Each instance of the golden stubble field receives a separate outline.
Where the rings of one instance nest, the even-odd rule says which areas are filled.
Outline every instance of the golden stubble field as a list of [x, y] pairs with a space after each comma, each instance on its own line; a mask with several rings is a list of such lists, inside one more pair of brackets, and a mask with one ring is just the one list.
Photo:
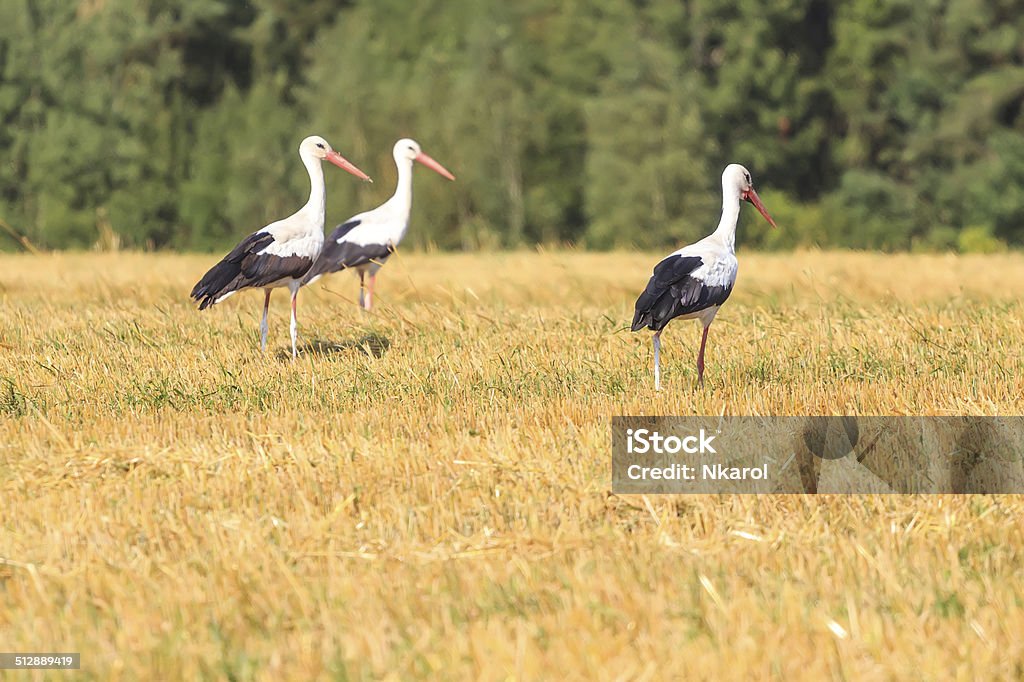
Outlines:
[[288, 361], [287, 295], [277, 291], [271, 313], [270, 353], [258, 353], [259, 294], [245, 292], [202, 314], [190, 307], [186, 294], [215, 256], [123, 255], [0, 256], [0, 650], [82, 652], [82, 679], [480, 678], [687, 679], [1003, 679], [1024, 676], [1024, 503], [1017, 496], [625, 497], [609, 493], [611, 414], [1020, 414], [1023, 408], [1024, 256], [888, 256], [838, 253], [740, 254], [740, 283], [710, 331], [706, 388], [695, 389], [696, 322], [675, 323], [664, 333], [664, 392], [653, 393], [649, 334], [628, 333], [632, 304], [658, 257], [653, 254], [542, 252], [488, 255], [398, 254], [381, 273], [376, 313], [357, 311], [355, 277], [334, 275], [299, 296], [301, 358]]

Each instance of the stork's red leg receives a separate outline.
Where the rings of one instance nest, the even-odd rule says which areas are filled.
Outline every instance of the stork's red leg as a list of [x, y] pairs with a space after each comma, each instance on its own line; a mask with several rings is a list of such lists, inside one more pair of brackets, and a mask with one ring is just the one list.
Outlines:
[[705, 348], [710, 324], [703, 328], [702, 339], [698, 356], [697, 362], [699, 385], [703, 386], [704, 382], [703, 377], [704, 369], [705, 365], [704, 360]]
[[658, 330], [653, 336], [654, 362], [654, 368], [655, 390], [660, 392], [660, 335], [662, 330]]
[[368, 289], [366, 301], [366, 310], [369, 311], [372, 307], [375, 283], [376, 274], [370, 274], [368, 278]]

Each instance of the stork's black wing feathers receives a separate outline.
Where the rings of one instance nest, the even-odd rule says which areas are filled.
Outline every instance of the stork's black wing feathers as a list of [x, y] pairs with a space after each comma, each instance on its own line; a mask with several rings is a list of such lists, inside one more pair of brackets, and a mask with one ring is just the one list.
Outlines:
[[316, 261], [303, 278], [304, 284], [316, 277], [373, 262], [382, 262], [395, 251], [392, 244], [370, 244], [362, 245], [351, 242], [343, 241], [338, 241], [363, 221], [356, 219], [339, 225], [331, 234], [325, 242], [324, 248]]
[[241, 265], [241, 273], [243, 277], [239, 282], [241, 286], [258, 288], [288, 278], [300, 278], [309, 270], [313, 262], [312, 258], [302, 255], [281, 256], [262, 253], [253, 253], [243, 258]]
[[326, 241], [336, 241], [340, 239], [354, 228], [360, 225], [363, 221], [360, 219], [351, 219], [338, 225], [332, 232]]
[[207, 272], [192, 290], [191, 297], [199, 302], [199, 309], [203, 310], [215, 303], [218, 298], [243, 288], [264, 286], [289, 277], [301, 277], [310, 267], [312, 259], [299, 255], [283, 256], [261, 253], [276, 240], [269, 232], [256, 232], [242, 240], [228, 255]]
[[645, 290], [636, 301], [634, 318], [631, 327], [633, 332], [645, 327], [657, 331], [663, 329], [671, 319], [724, 303], [731, 293], [731, 286], [710, 286], [691, 274], [705, 263], [700, 256], [671, 255], [660, 262], [655, 268]]
[[249, 255], [264, 248], [274, 241], [273, 236], [265, 232], [256, 232], [246, 237], [226, 256], [208, 271], [192, 290], [190, 296], [200, 303], [200, 310], [207, 308], [227, 289], [242, 272], [242, 261]]

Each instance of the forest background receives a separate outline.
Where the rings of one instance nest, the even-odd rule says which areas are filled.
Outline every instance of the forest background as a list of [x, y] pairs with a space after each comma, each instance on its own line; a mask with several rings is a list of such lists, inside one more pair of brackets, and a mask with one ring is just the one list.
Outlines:
[[908, 250], [994, 251], [1024, 243], [1024, 10], [1013, 0], [684, 0], [353, 0], [74, 0], [3, 0], [0, 11], [0, 249], [19, 249], [18, 234], [40, 248], [218, 249], [300, 206], [309, 187], [295, 154], [300, 138], [318, 132], [379, 182], [364, 186], [328, 169], [328, 227], [385, 199], [393, 189], [392, 143], [409, 135], [458, 176], [456, 184], [420, 177], [409, 240], [415, 247], [465, 250], [572, 244], [584, 248], [659, 248], [695, 239], [713, 229], [720, 200], [719, 175], [730, 161], [746, 164], [781, 230], [748, 219], [741, 227], [741, 244], [766, 249], [806, 247]]

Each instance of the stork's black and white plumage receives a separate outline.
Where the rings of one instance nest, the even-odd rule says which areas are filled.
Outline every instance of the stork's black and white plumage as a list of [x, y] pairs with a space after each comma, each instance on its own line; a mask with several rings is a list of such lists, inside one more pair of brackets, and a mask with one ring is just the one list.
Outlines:
[[207, 272], [192, 290], [191, 297], [199, 302], [199, 309], [203, 310], [246, 288], [261, 288], [266, 290], [261, 328], [261, 350], [265, 349], [268, 330], [267, 317], [271, 292], [275, 288], [286, 286], [291, 290], [291, 335], [293, 358], [297, 355], [296, 340], [297, 332], [296, 299], [302, 278], [313, 264], [322, 249], [325, 206], [325, 188], [321, 161], [326, 160], [365, 180], [371, 180], [368, 176], [336, 152], [321, 136], [309, 136], [300, 143], [299, 155], [308, 172], [311, 186], [309, 200], [301, 209], [289, 217], [270, 224], [247, 236], [222, 260]]
[[412, 139], [402, 139], [394, 144], [393, 153], [398, 173], [397, 187], [393, 196], [379, 207], [352, 217], [336, 227], [327, 239], [320, 255], [303, 279], [303, 284], [310, 284], [324, 275], [348, 269], [358, 272], [360, 279], [360, 305], [367, 310], [371, 309], [376, 274], [401, 241], [407, 231], [411, 209], [413, 163], [418, 161], [450, 180], [455, 177], [439, 163], [421, 151], [419, 144]]
[[709, 328], [719, 308], [728, 298], [735, 283], [738, 267], [734, 249], [736, 228], [741, 200], [750, 202], [772, 226], [776, 226], [754, 189], [749, 171], [740, 164], [728, 165], [722, 175], [723, 199], [722, 217], [716, 231], [704, 239], [680, 249], [657, 264], [644, 292], [637, 298], [631, 330], [637, 331], [646, 327], [653, 331], [655, 389], [660, 391], [660, 334], [671, 319], [698, 319], [704, 327], [697, 362], [699, 384], [703, 385], [704, 353]]

